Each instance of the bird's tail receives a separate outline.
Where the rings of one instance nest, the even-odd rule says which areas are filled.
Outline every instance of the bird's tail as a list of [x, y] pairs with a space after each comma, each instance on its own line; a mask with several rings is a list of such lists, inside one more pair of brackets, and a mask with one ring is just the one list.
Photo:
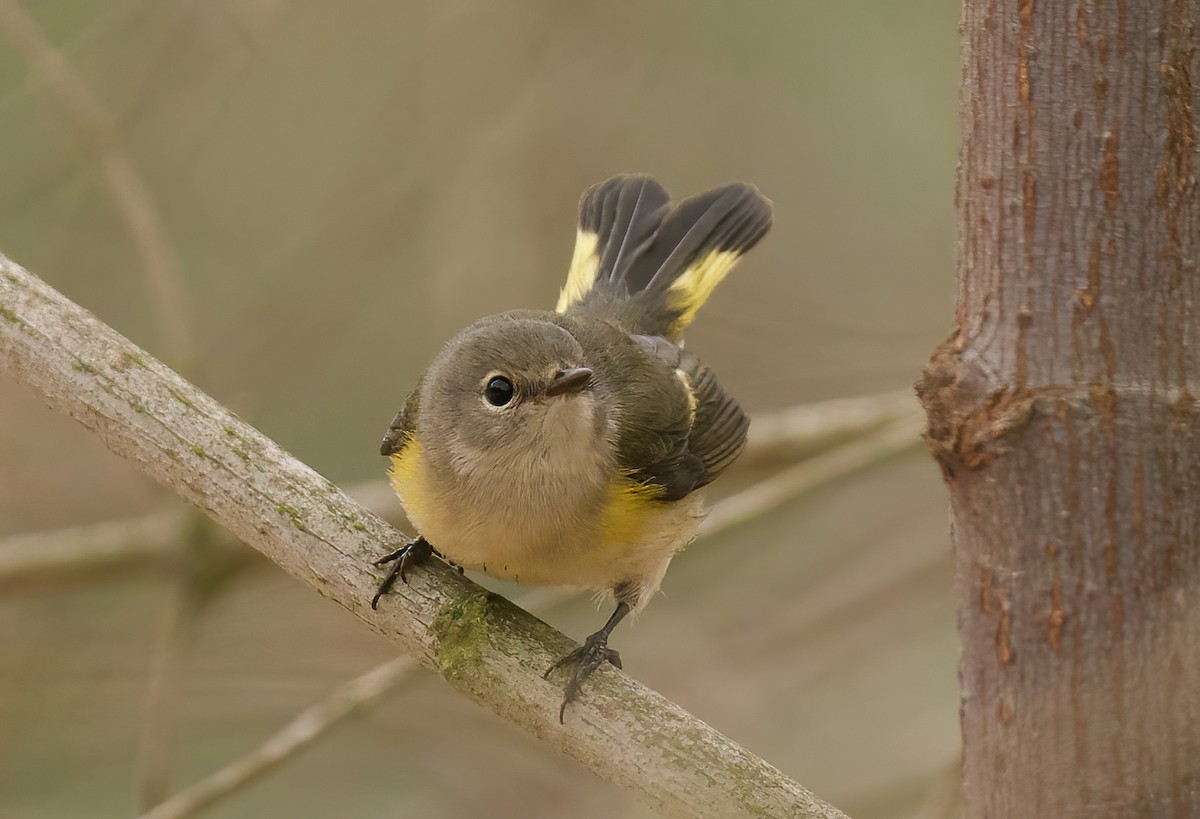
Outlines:
[[664, 187], [647, 175], [621, 175], [591, 187], [581, 198], [577, 239], [570, 270], [556, 308], [558, 312], [587, 312], [615, 319], [631, 332], [679, 338], [712, 292], [740, 258], [764, 236], [772, 223], [772, 204], [751, 185], [735, 183], [698, 194], [673, 206]]

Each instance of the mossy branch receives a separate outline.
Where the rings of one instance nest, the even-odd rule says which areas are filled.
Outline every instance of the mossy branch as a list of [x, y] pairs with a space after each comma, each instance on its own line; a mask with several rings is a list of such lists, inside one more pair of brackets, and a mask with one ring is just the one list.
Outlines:
[[370, 560], [404, 541], [397, 531], [185, 380], [24, 269], [0, 256], [0, 367], [25, 383], [57, 410], [71, 416], [99, 435], [109, 448], [202, 509], [211, 518], [443, 676], [461, 692], [595, 771], [601, 777], [637, 793], [649, 804], [667, 815], [830, 817], [844, 816], [775, 769], [661, 696], [614, 669], [601, 669], [563, 726], [557, 720], [558, 686], [542, 679], [542, 671], [572, 646], [564, 635], [434, 560], [373, 612], [368, 603], [378, 579]]

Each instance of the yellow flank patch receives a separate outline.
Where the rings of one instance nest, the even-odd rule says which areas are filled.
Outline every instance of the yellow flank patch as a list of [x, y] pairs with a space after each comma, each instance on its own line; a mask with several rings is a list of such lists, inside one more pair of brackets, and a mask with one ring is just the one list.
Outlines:
[[423, 519], [428, 508], [428, 503], [422, 480], [422, 455], [420, 442], [410, 434], [406, 435], [407, 440], [399, 451], [390, 456], [391, 468], [389, 477], [392, 488], [399, 497], [411, 522], [415, 523], [415, 519]]
[[577, 238], [567, 280], [561, 291], [556, 307], [556, 312], [561, 313], [580, 300], [594, 285], [599, 267], [598, 242], [599, 238], [598, 234], [579, 230], [577, 234]]
[[691, 266], [670, 285], [668, 292], [668, 299], [671, 307], [680, 311], [680, 317], [671, 325], [671, 331], [674, 336], [680, 335], [692, 322], [697, 312], [710, 296], [715, 288], [735, 265], [741, 254], [735, 251], [712, 251]]
[[649, 484], [640, 483], [624, 476], [611, 483], [608, 500], [601, 513], [601, 526], [604, 536], [604, 543], [608, 548], [625, 549], [638, 543], [645, 537], [647, 524], [662, 510], [656, 499], [661, 491], [659, 487]]

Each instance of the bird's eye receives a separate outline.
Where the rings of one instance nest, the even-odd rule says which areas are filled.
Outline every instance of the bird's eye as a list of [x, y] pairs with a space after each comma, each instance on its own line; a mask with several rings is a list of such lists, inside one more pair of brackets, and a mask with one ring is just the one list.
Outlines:
[[497, 407], [504, 407], [512, 401], [514, 393], [513, 385], [508, 378], [501, 376], [495, 376], [488, 381], [484, 391], [484, 396], [488, 403]]

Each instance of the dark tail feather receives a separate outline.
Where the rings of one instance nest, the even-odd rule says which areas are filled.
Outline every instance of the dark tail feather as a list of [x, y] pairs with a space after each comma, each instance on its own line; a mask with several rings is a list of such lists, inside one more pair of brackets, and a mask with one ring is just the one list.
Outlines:
[[576, 309], [611, 316], [632, 331], [678, 338], [715, 287], [746, 251], [759, 241], [771, 225], [771, 205], [753, 186], [737, 183], [692, 196], [668, 211], [668, 193], [648, 176], [620, 176], [589, 189], [581, 201], [579, 233], [571, 270], [559, 301], [558, 310]]
[[609, 288], [625, 286], [631, 293], [641, 288], [629, 286], [628, 277], [631, 269], [645, 253], [669, 208], [669, 194], [657, 181], [645, 175], [627, 175], [613, 178], [589, 190], [581, 200], [580, 231], [595, 232], [599, 237], [599, 265], [596, 280]]
[[593, 186], [585, 192], [580, 202], [578, 231], [574, 255], [568, 277], [560, 295], [557, 309], [560, 313], [580, 302], [593, 290], [608, 293], [631, 292], [625, 282], [631, 266], [647, 249], [669, 208], [669, 196], [658, 182], [646, 175], [621, 175]]

